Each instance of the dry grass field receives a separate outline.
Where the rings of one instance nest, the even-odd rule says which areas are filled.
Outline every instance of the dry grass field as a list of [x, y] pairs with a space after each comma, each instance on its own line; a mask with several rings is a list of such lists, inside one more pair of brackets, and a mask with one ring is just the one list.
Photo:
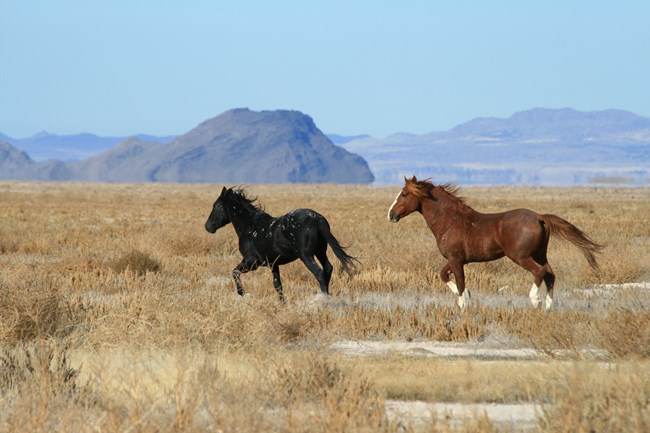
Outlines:
[[[341, 272], [336, 258], [330, 299], [319, 298], [316, 280], [299, 261], [281, 268], [287, 305], [278, 302], [269, 269], [261, 269], [241, 276], [248, 297], [238, 297], [230, 272], [241, 259], [232, 225], [210, 235], [203, 226], [222, 185], [141, 184], [135, 185], [1, 182], [0, 187], [0, 432], [455, 432], [533, 431], [554, 432], [650, 432], [650, 188], [598, 188], [474, 187], [461, 190], [469, 205], [484, 213], [522, 207], [568, 219], [606, 247], [599, 257], [601, 272], [593, 272], [576, 247], [552, 238], [548, 257], [557, 275], [554, 310], [533, 310], [527, 296], [533, 277], [506, 259], [465, 267], [473, 302], [462, 313], [437, 274], [444, 263], [420, 214], [391, 225], [385, 214], [399, 188], [322, 185], [253, 185], [246, 188], [275, 216], [298, 207], [311, 207], [326, 216], [336, 237], [362, 263], [353, 279]], [[494, 420], [485, 409], [492, 406], [535, 408], [533, 417], [525, 422]], [[475, 408], [469, 417], [431, 410], [433, 403]], [[419, 416], [389, 409], [410, 402], [429, 404]], [[387, 350], [351, 352], [340, 347], [363, 346], [366, 341]]]

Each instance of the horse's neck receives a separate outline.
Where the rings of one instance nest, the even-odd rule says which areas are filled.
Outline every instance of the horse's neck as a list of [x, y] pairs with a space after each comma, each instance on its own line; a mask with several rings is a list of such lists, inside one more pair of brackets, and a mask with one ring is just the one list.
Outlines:
[[433, 233], [437, 238], [445, 233], [452, 228], [462, 225], [476, 211], [465, 205], [454, 202], [446, 198], [435, 200], [429, 199], [424, 199], [421, 204], [421, 212], [427, 224]]
[[256, 220], [259, 215], [268, 215], [264, 212], [247, 206], [240, 203], [233, 202], [229, 209], [229, 218], [239, 237], [248, 229], [255, 225]]

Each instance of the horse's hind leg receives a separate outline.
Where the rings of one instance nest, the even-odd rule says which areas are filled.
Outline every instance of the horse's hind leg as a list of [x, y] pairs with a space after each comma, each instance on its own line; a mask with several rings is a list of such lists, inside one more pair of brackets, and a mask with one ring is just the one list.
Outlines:
[[[538, 307], [541, 301], [539, 293], [539, 290], [543, 281], [546, 281], [546, 267], [535, 261], [532, 257], [528, 256], [528, 257], [517, 259], [511, 257], [512, 260], [519, 265], [533, 274], [534, 278], [534, 283], [530, 290], [529, 295], [532, 305], [536, 308]], [[548, 284], [547, 289], [548, 291]]]
[[553, 303], [553, 293], [554, 289], [555, 275], [548, 261], [546, 254], [546, 250], [544, 249], [536, 253], [538, 254], [533, 254], [534, 261], [539, 264], [542, 268], [543, 274], [543, 281], [546, 286], [546, 290], [545, 309], [548, 310], [550, 309]]
[[333, 266], [328, 259], [326, 249], [322, 250], [324, 251], [320, 251], [315, 255], [321, 264], [323, 268], [323, 272], [325, 284], [327, 288], [328, 293], [329, 282], [330, 284], [331, 277], [333, 270]]
[[320, 285], [321, 292], [325, 295], [329, 295], [328, 287], [329, 281], [329, 275], [327, 278], [325, 277], [326, 273], [319, 267], [315, 260], [313, 256], [303, 256], [299, 258], [302, 259], [301, 260], [317, 279]]
[[544, 281], [546, 285], [547, 293], [545, 302], [545, 306], [546, 310], [550, 309], [552, 305], [553, 301], [553, 292], [555, 279], [555, 275], [551, 267], [548, 263], [545, 263], [544, 266], [546, 272], [544, 277]]

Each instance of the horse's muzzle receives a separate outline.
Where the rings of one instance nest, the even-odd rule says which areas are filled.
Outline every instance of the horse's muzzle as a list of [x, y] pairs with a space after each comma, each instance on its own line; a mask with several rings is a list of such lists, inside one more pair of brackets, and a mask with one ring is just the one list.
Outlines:
[[399, 214], [395, 214], [391, 212], [389, 216], [389, 221], [395, 223], [397, 223], [400, 219], [400, 218]]
[[216, 225], [213, 225], [208, 222], [206, 222], [205, 225], [205, 229], [210, 233], [214, 234], [217, 230], [217, 229]]

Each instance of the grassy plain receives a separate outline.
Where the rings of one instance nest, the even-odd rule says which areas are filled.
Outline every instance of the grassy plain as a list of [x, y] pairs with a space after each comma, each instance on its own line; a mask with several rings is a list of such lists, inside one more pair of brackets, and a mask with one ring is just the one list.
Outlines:
[[[548, 257], [557, 275], [554, 311], [533, 310], [527, 298], [532, 276], [506, 259], [465, 267], [474, 300], [462, 314], [437, 274], [444, 263], [422, 218], [416, 214], [391, 225], [385, 214], [399, 188], [325, 185], [253, 185], [248, 188], [273, 216], [298, 207], [312, 207], [326, 216], [336, 237], [362, 264], [353, 279], [335, 270], [328, 302], [316, 300], [317, 282], [302, 264], [294, 263], [281, 268], [287, 305], [278, 303], [270, 272], [266, 268], [241, 276], [248, 297], [237, 297], [230, 271], [240, 261], [235, 233], [230, 225], [211, 236], [202, 226], [222, 185], [37, 183], [1, 182], [0, 187], [0, 431], [214, 432], [489, 431], [518, 431], [520, 427], [496, 425], [481, 417], [457, 425], [441, 418], [423, 426], [387, 418], [384, 406], [386, 399], [456, 402], [537, 403], [541, 408], [535, 429], [550, 432], [613, 431], [644, 432], [650, 430], [650, 288], [619, 286], [650, 281], [650, 188], [594, 188], [474, 187], [461, 190], [469, 205], [484, 213], [522, 207], [568, 219], [606, 247], [599, 258], [601, 272], [592, 271], [576, 247], [552, 238]], [[380, 356], [354, 357], [330, 349], [331, 343], [342, 340], [429, 341], [534, 349], [540, 356], [533, 359], [440, 358], [388, 352]]]

